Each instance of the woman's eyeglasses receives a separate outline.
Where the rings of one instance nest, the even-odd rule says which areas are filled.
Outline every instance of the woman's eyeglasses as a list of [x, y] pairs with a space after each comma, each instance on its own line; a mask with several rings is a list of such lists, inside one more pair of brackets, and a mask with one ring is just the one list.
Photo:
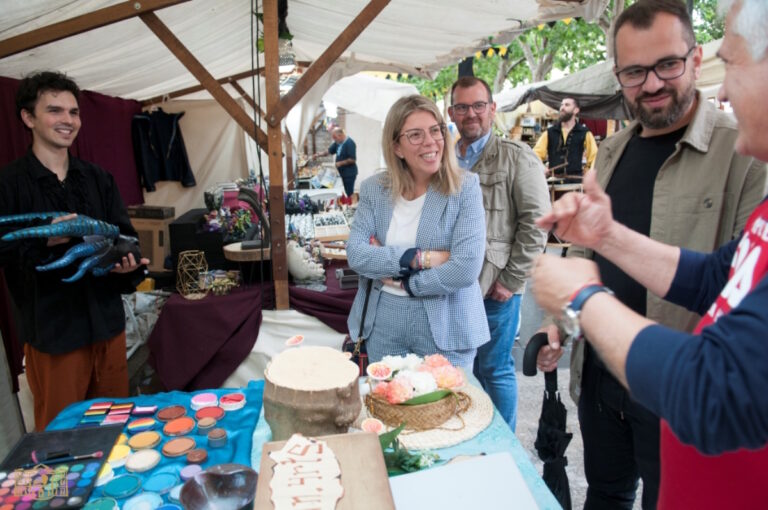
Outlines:
[[[406, 131], [400, 134], [396, 139], [405, 136], [409, 143], [413, 145], [422, 145], [426, 139], [426, 133], [424, 129], [420, 128], [414, 128]], [[437, 124], [428, 128], [429, 134], [433, 140], [437, 142], [443, 140], [445, 137], [446, 124]]]

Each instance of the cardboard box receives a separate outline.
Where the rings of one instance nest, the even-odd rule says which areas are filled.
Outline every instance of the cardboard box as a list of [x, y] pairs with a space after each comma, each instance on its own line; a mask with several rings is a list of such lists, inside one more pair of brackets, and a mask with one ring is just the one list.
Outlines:
[[138, 234], [140, 249], [143, 256], [150, 259], [149, 270], [155, 272], [164, 271], [164, 263], [166, 256], [170, 255], [170, 245], [169, 226], [174, 218], [158, 219], [137, 218], [133, 217], [130, 221]]

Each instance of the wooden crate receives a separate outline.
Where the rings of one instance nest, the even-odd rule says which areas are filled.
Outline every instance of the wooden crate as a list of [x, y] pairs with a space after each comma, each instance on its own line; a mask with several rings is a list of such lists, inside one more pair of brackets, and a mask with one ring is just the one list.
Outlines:
[[170, 255], [170, 246], [169, 225], [175, 218], [156, 219], [138, 218], [133, 217], [131, 222], [138, 235], [141, 253], [145, 257], [150, 258], [149, 270], [155, 272], [164, 271], [164, 263], [166, 256]]

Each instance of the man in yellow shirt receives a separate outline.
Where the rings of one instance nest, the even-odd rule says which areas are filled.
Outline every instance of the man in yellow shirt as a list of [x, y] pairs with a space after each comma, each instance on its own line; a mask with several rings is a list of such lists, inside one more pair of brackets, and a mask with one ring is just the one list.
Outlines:
[[[547, 175], [554, 175], [581, 176], [584, 170], [592, 167], [597, 153], [597, 145], [594, 137], [584, 124], [577, 123], [577, 115], [580, 111], [578, 101], [574, 98], [567, 97], [562, 100], [559, 112], [559, 121], [544, 131], [534, 147], [534, 151], [543, 162], [548, 162]], [[548, 142], [555, 139], [553, 143]]]

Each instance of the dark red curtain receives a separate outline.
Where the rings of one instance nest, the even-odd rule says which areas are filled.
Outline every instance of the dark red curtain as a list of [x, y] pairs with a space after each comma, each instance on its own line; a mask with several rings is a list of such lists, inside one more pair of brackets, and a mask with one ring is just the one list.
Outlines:
[[[80, 95], [79, 104], [81, 110], [82, 128], [71, 151], [77, 157], [95, 163], [111, 173], [115, 178], [125, 205], [143, 204], [143, 197], [134, 159], [131, 137], [131, 118], [142, 110], [139, 102], [132, 100], [126, 100], [84, 90]], [[31, 135], [17, 116], [15, 110], [15, 96], [19, 81], [15, 79], [0, 77], [0, 168], [24, 155], [31, 143]], [[11, 371], [14, 376], [21, 374], [22, 349], [13, 322], [4, 279], [0, 271], [0, 326]], [[14, 377], [14, 390], [18, 389], [16, 378]]]
[[607, 119], [592, 119], [579, 117], [579, 121], [586, 125], [588, 129], [592, 132], [594, 136], [598, 137], [605, 138], [607, 133]]

